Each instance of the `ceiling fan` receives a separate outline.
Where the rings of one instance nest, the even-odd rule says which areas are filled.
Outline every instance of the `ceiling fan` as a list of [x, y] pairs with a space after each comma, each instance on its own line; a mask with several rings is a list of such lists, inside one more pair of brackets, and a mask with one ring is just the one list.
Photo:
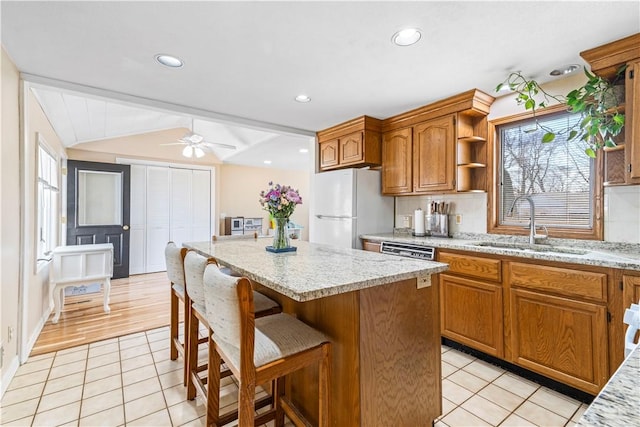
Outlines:
[[194, 132], [194, 121], [192, 118], [191, 131], [187, 132], [184, 136], [178, 139], [177, 142], [161, 144], [162, 145], [186, 145], [182, 151], [182, 155], [189, 158], [194, 156], [201, 159], [205, 154], [205, 150], [211, 151], [213, 146], [234, 150], [238, 148], [234, 145], [214, 142], [206, 141], [203, 136]]

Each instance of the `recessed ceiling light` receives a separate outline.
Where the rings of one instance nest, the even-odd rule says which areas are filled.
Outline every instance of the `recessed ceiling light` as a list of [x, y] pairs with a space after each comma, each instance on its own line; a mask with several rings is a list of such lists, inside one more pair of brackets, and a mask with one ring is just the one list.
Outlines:
[[295, 101], [302, 103], [307, 103], [311, 101], [311, 99], [309, 96], [302, 94], [299, 95], [295, 97]]
[[176, 57], [170, 55], [164, 54], [159, 54], [155, 56], [156, 61], [161, 64], [168, 67], [175, 68], [179, 68], [183, 66], [184, 62], [180, 59]]
[[268, 165], [269, 164], [273, 163], [272, 162], [271, 160], [264, 160], [263, 163]]
[[555, 69], [550, 72], [550, 75], [555, 76], [559, 76], [569, 74], [575, 71], [580, 68], [579, 65], [573, 64], [569, 64], [571, 65], [566, 65], [562, 67]]
[[309, 150], [305, 148], [303, 148], [298, 151], [301, 153], [308, 153]]
[[399, 46], [409, 46], [414, 44], [419, 41], [421, 37], [421, 33], [419, 29], [415, 28], [406, 28], [395, 33], [392, 37], [392, 42]]

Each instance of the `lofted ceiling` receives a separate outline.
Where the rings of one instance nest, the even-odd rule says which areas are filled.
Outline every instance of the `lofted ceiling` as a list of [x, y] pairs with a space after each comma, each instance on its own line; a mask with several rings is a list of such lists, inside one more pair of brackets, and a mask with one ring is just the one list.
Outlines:
[[[38, 83], [35, 92], [65, 145], [72, 146], [93, 140], [179, 127], [189, 129], [192, 124], [207, 140], [239, 146], [234, 152], [220, 150], [214, 154], [226, 162], [262, 166], [267, 153], [297, 152], [308, 145], [314, 132], [364, 114], [382, 119], [476, 87], [488, 93], [514, 69], [544, 82], [552, 79], [548, 71], [566, 64], [585, 64], [578, 53], [640, 31], [640, 1], [506, 1], [314, 2], [164, 1], [144, 2], [1, 1], [1, 43], [25, 78]], [[391, 44], [391, 34], [409, 25], [422, 29], [422, 39], [414, 46], [400, 47]], [[181, 69], [161, 67], [153, 58], [160, 53], [175, 55], [185, 62]], [[284, 155], [294, 167], [307, 167], [311, 161]], [[302, 104], [293, 100], [298, 93], [311, 96], [311, 102]]]

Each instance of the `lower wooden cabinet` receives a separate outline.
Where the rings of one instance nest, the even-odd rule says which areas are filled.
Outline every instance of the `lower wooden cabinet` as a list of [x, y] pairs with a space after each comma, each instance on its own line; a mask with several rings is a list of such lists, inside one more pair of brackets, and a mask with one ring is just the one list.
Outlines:
[[502, 285], [483, 282], [449, 275], [441, 273], [440, 278], [441, 304], [441, 327], [442, 335], [456, 341], [497, 357], [503, 357], [503, 320]]
[[510, 294], [511, 330], [513, 361], [519, 365], [590, 393], [597, 394], [609, 378], [607, 352], [607, 310], [605, 305], [578, 301], [567, 298], [519, 289], [511, 289]]
[[610, 345], [617, 344], [616, 331], [612, 342], [608, 311], [617, 312], [616, 305], [624, 300], [627, 307], [635, 297], [640, 299], [640, 276], [624, 275], [625, 296], [619, 295], [620, 289], [614, 282], [612, 270], [589, 267], [581, 269], [574, 265], [555, 263], [541, 265], [539, 261], [526, 262], [521, 258], [508, 258], [493, 256], [480, 256], [475, 252], [438, 250], [438, 261], [448, 263], [450, 269], [439, 277], [441, 300], [441, 332], [444, 337], [497, 357], [594, 395], [600, 391], [619, 362], [609, 355]]

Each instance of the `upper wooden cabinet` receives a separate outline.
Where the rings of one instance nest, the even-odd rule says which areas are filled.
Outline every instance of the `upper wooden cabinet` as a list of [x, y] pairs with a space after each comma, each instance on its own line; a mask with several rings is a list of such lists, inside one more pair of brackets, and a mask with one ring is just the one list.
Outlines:
[[626, 65], [625, 76], [625, 122], [624, 136], [616, 148], [603, 150], [604, 162], [604, 185], [640, 184], [640, 122], [640, 84], [638, 74], [640, 70], [640, 33], [579, 53], [590, 64], [592, 72], [601, 76], [611, 78], [621, 66]]
[[414, 192], [444, 191], [455, 189], [455, 165], [454, 161], [455, 149], [455, 115], [449, 115], [444, 117], [430, 120], [415, 126], [413, 130], [413, 176]]
[[478, 90], [473, 90], [387, 119], [383, 123], [383, 146], [382, 167], [383, 195], [411, 195], [431, 193], [444, 193], [470, 191], [486, 191], [486, 175], [485, 171], [487, 155], [486, 137], [488, 132], [486, 117], [494, 98]]
[[317, 137], [319, 152], [319, 171], [351, 167], [370, 166], [381, 166], [381, 121], [367, 116], [363, 116], [328, 129], [317, 132]]
[[410, 193], [413, 191], [412, 172], [412, 131], [411, 127], [388, 132], [383, 135], [382, 148], [382, 163], [385, 165], [382, 169], [382, 194], [396, 194]]

